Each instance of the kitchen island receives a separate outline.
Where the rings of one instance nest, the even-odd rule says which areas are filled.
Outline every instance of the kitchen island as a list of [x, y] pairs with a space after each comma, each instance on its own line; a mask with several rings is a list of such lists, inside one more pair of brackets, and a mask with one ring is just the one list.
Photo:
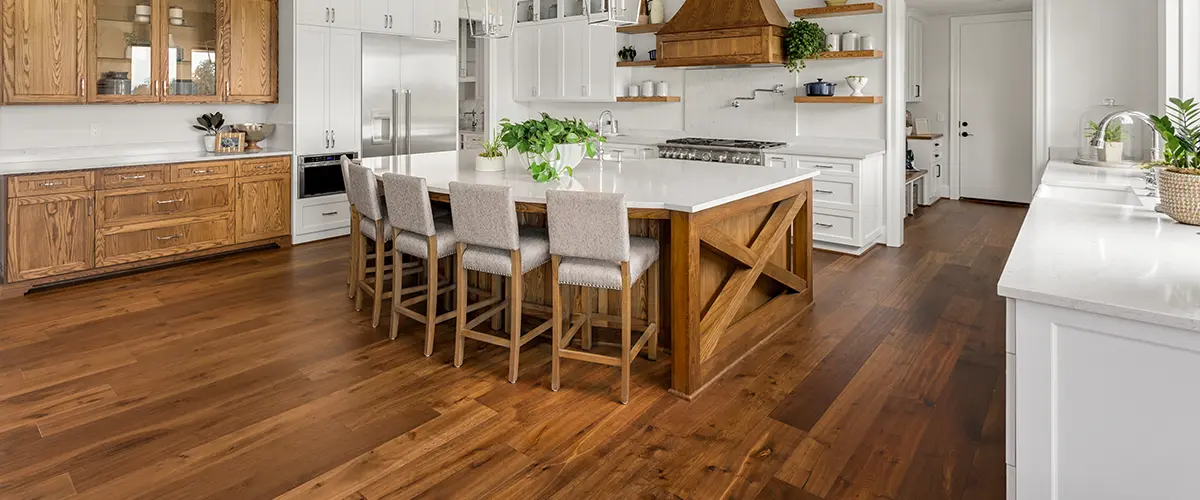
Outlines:
[[[649, 303], [663, 304], [662, 328], [672, 353], [672, 393], [691, 399], [749, 353], [812, 307], [812, 181], [819, 171], [797, 167], [763, 168], [661, 159], [617, 162], [585, 160], [567, 182], [535, 183], [512, 154], [505, 172], [475, 172], [475, 152], [446, 152], [364, 159], [363, 164], [381, 174], [389, 172], [425, 177], [433, 200], [447, 203], [450, 181], [512, 187], [522, 225], [545, 225], [545, 192], [550, 189], [626, 193], [631, 235], [656, 238], [660, 243], [665, 284], [658, 296], [647, 296], [644, 280], [634, 290], [634, 316], [645, 319]], [[548, 306], [551, 293], [548, 266], [525, 274], [526, 302]], [[611, 308], [619, 303], [615, 292], [602, 292], [590, 306], [600, 314], [616, 314]], [[491, 279], [470, 275], [471, 286], [490, 291]]]

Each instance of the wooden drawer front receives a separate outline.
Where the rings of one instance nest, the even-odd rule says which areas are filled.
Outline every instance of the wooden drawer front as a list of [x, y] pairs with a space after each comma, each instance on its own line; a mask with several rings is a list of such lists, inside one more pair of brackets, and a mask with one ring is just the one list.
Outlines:
[[796, 167], [815, 169], [825, 174], [845, 174], [858, 175], [857, 163], [838, 162], [816, 159], [800, 159], [796, 160]]
[[201, 215], [233, 211], [234, 179], [222, 180], [198, 182], [182, 185], [99, 192], [97, 205], [98, 225], [102, 227], [170, 218]]
[[269, 157], [267, 158], [262, 158], [243, 160], [237, 161], [237, 176], [251, 176], [281, 174], [290, 172], [290, 158], [286, 157]]
[[23, 175], [10, 177], [8, 187], [10, 196], [15, 197], [85, 192], [94, 190], [95, 184], [93, 171], [76, 171], [47, 174]]
[[235, 166], [231, 160], [224, 162], [211, 162], [195, 163], [172, 165], [168, 167], [170, 171], [170, 182], [174, 183], [187, 182], [199, 180], [228, 179], [234, 176]]
[[164, 166], [143, 166], [139, 167], [132, 167], [116, 168], [99, 170], [96, 174], [99, 178], [99, 189], [114, 189], [158, 185], [166, 183], [166, 171]]
[[222, 214], [214, 216], [195, 217], [99, 229], [96, 233], [96, 266], [100, 267], [151, 259], [233, 244], [234, 224], [232, 214]]
[[830, 208], [850, 210], [856, 210], [859, 205], [859, 196], [857, 180], [843, 180], [832, 176], [825, 179], [819, 177], [813, 180], [813, 187], [815, 206], [822, 206]]
[[301, 207], [299, 212], [298, 234], [306, 234], [349, 227], [350, 223], [350, 206], [348, 200], [343, 200], [320, 204]]
[[826, 242], [858, 246], [858, 221], [856, 217], [848, 214], [824, 213], [814, 212], [814, 239]]

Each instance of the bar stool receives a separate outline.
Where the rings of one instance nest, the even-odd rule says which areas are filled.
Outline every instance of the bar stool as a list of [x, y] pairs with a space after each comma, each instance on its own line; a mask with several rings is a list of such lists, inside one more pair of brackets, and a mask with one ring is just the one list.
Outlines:
[[[389, 173], [382, 176], [389, 221], [392, 225], [392, 237], [394, 253], [393, 262], [400, 262], [403, 254], [425, 260], [426, 284], [406, 288], [402, 287], [402, 280], [393, 280], [391, 329], [390, 338], [394, 340], [398, 335], [399, 316], [404, 315], [426, 325], [424, 356], [429, 357], [433, 353], [435, 325], [457, 317], [457, 311], [451, 311], [440, 315], [436, 314], [438, 294], [447, 293], [455, 288], [451, 278], [440, 284], [438, 280], [439, 258], [451, 258], [457, 242], [452, 222], [443, 218], [435, 218], [425, 178]], [[408, 308], [422, 301], [426, 302], [425, 313], [420, 313]], [[425, 292], [405, 300], [404, 295]]]
[[[457, 314], [455, 353], [455, 367], [463, 365], [465, 338], [510, 348], [509, 381], [514, 384], [518, 378], [520, 348], [552, 327], [553, 320], [546, 321], [522, 336], [523, 275], [541, 266], [550, 260], [549, 243], [544, 229], [518, 226], [515, 202], [510, 187], [479, 185], [450, 182], [450, 198], [456, 236]], [[510, 279], [507, 299], [500, 298], [498, 280], [494, 280], [492, 298], [471, 306], [467, 304], [468, 283], [465, 270], [476, 271]], [[505, 309], [510, 311], [509, 339], [472, 330], [477, 326]], [[468, 322], [468, 313], [494, 304], [499, 304]]]
[[[360, 238], [358, 233], [359, 217], [353, 201], [350, 201], [350, 249], [348, 261], [348, 273], [347, 277], [348, 295], [350, 299], [355, 299], [357, 289], [356, 270], [356, 260], [358, 253], [358, 249], [357, 244]], [[349, 198], [350, 175], [349, 169], [352, 164], [362, 166], [359, 162], [352, 160], [344, 154], [341, 158], [341, 166], [344, 183], [347, 189], [347, 194]]]
[[[357, 235], [351, 238], [355, 240], [356, 250], [355, 311], [361, 311], [365, 294], [373, 298], [373, 314], [372, 327], [377, 328], [380, 324], [383, 300], [391, 297], [391, 292], [384, 292], [384, 283], [387, 279], [386, 272], [390, 269], [386, 265], [386, 244], [392, 240], [393, 234], [391, 226], [386, 218], [379, 196], [378, 181], [373, 170], [360, 165], [348, 164], [349, 180], [347, 187], [348, 196], [360, 219], [357, 229]], [[368, 277], [367, 259], [368, 245], [373, 245], [374, 251], [374, 279]], [[393, 279], [402, 279], [401, 275]]]
[[[657, 360], [659, 310], [658, 303], [659, 276], [658, 267], [659, 248], [656, 240], [648, 238], [631, 238], [624, 194], [559, 191], [547, 191], [547, 214], [552, 258], [551, 267], [553, 316], [552, 363], [552, 391], [560, 388], [560, 358], [564, 358], [621, 367], [621, 404], [628, 403], [630, 391], [630, 366], [634, 357], [646, 346], [649, 360]], [[590, 289], [619, 290], [621, 297], [621, 352], [619, 357], [605, 356], [569, 349], [574, 335], [584, 329], [584, 349], [589, 348], [593, 317], [590, 302]], [[636, 343], [632, 343], [632, 286], [643, 274], [647, 275], [647, 295], [648, 321]], [[563, 318], [562, 285], [587, 287], [584, 312], [574, 317], [569, 313]], [[564, 335], [563, 328], [564, 318], [571, 321]]]

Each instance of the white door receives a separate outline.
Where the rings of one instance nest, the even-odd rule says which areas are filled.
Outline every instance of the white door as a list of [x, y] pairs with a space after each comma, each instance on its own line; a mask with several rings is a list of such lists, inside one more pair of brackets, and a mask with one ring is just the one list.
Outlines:
[[333, 12], [330, 25], [337, 28], [356, 29], [360, 29], [359, 8], [359, 0], [329, 0], [329, 4]]
[[326, 99], [328, 86], [328, 48], [331, 29], [324, 27], [296, 26], [296, 52], [305, 56], [296, 58], [296, 83], [295, 146], [297, 155], [328, 153], [329, 139], [326, 117], [327, 105]]
[[328, 0], [296, 0], [296, 23], [304, 25], [323, 26], [327, 26], [331, 17], [331, 13]]
[[361, 143], [359, 136], [360, 132], [361, 115], [359, 111], [361, 105], [360, 88], [361, 34], [357, 31], [332, 29], [329, 41], [329, 49], [330, 57], [328, 63], [329, 84], [327, 89], [328, 121], [331, 137], [330, 149], [334, 152], [358, 151]]
[[413, 17], [414, 13], [414, 0], [389, 0], [390, 28], [391, 33], [403, 35], [411, 35], [414, 31]]
[[615, 79], [616, 73], [617, 35], [614, 27], [591, 26], [587, 29], [590, 39], [588, 45], [588, 53], [587, 60], [590, 68], [587, 74], [587, 96], [590, 100], [609, 101], [615, 100], [616, 95], [615, 91], [616, 87]]
[[514, 100], [520, 102], [527, 102], [535, 99], [539, 80], [539, 28], [535, 26], [514, 27], [515, 49], [514, 54], [516, 61], [516, 67], [514, 87]]
[[540, 68], [538, 89], [536, 97], [540, 99], [559, 99], [563, 97], [562, 79], [563, 69], [563, 24], [553, 24], [538, 27]]
[[963, 24], [959, 28], [957, 122], [951, 130], [958, 135], [958, 184], [960, 197], [1007, 202], [1028, 203], [1032, 200], [1032, 135], [1030, 127], [1033, 122], [1032, 22], [1027, 14], [976, 16], [981, 19], [999, 19], [994, 21]]
[[361, 29], [364, 31], [380, 33], [390, 33], [390, 17], [389, 0], [361, 0], [360, 7], [360, 13]]
[[563, 32], [562, 45], [562, 69], [564, 93], [563, 97], [574, 100], [581, 100], [588, 97], [586, 88], [589, 83], [588, 73], [589, 69], [588, 65], [590, 57], [589, 50], [589, 30], [586, 22], [570, 23]]

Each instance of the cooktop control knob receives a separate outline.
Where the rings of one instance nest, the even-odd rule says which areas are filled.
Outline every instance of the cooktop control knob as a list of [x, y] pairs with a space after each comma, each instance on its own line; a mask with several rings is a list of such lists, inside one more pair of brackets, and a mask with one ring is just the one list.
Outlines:
[[713, 156], [711, 152], [705, 152], [699, 157], [703, 161], [711, 161], [713, 160]]

